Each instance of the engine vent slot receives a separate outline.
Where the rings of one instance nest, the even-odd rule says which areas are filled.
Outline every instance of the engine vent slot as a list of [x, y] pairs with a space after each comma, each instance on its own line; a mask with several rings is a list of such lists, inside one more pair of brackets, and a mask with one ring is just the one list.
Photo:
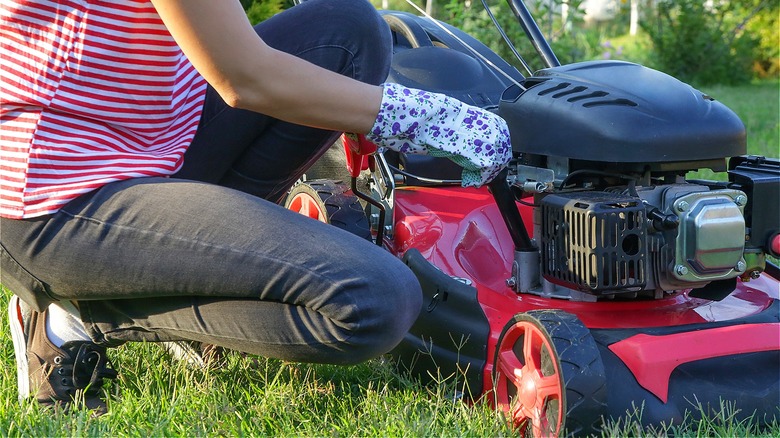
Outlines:
[[639, 105], [637, 103], [628, 99], [620, 98], [616, 99], [602, 100], [591, 102], [587, 102], [582, 105], [587, 108], [601, 106], [627, 106], [634, 107]]
[[570, 194], [551, 194], [542, 199], [542, 231], [541, 235], [542, 255], [542, 273], [548, 280], [594, 294], [625, 292], [643, 290], [647, 284], [646, 260], [647, 256], [647, 236], [644, 204], [637, 198], [602, 192], [581, 192]]
[[610, 93], [601, 90], [588, 92], [588, 87], [580, 85], [572, 87], [572, 83], [566, 82], [560, 82], [551, 87], [538, 92], [538, 96], [545, 96], [551, 94], [553, 99], [569, 98], [565, 101], [572, 103], [581, 101], [585, 101], [583, 107], [588, 108], [602, 106], [625, 106], [634, 107], [639, 104], [631, 100], [623, 98], [613, 98], [605, 99]]
[[584, 86], [576, 86], [571, 89], [560, 92], [553, 95], [552, 97], [557, 99], [558, 98], [569, 96], [569, 95], [579, 93], [584, 91], [588, 88]]
[[563, 82], [544, 90], [542, 90], [537, 94], [540, 96], [544, 96], [548, 94], [568, 88], [571, 84], [567, 82]]
[[601, 91], [597, 91], [587, 94], [572, 97], [567, 100], [569, 102], [576, 102], [581, 100], [597, 98], [604, 97], [608, 95], [609, 93]]

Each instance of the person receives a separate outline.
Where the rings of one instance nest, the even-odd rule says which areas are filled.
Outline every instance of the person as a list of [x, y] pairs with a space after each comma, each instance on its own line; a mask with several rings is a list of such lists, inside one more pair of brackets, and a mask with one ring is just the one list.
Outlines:
[[367, 241], [278, 206], [290, 187], [342, 132], [364, 133], [382, 148], [449, 157], [464, 167], [464, 184], [478, 186], [492, 179], [512, 154], [505, 122], [493, 114], [441, 95], [385, 83], [392, 51], [390, 30], [372, 6], [364, 0], [309, 0], [252, 27], [237, 0], [128, 0], [120, 3], [89, 0], [3, 0], [0, 4], [0, 55], [3, 59], [0, 120], [0, 252], [2, 284], [13, 292], [8, 313], [16, 356], [20, 400], [32, 397], [42, 404], [70, 407], [83, 398], [87, 408], [105, 412], [101, 384], [117, 375], [106, 355], [107, 349], [128, 342], [195, 341], [288, 361], [352, 364], [386, 353], [400, 341], [420, 311], [422, 297], [419, 282], [400, 260]]

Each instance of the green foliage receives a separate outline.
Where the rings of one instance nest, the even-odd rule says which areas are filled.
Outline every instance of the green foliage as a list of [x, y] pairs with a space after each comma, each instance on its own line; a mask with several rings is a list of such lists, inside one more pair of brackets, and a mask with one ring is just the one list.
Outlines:
[[639, 31], [637, 35], [621, 34], [614, 36], [610, 34], [602, 34], [600, 46], [600, 53], [598, 58], [603, 59], [608, 59], [623, 60], [636, 63], [650, 67], [653, 67], [650, 57], [652, 56], [652, 42], [646, 33]]
[[[525, 0], [526, 4], [562, 64], [593, 59], [620, 59], [635, 62], [664, 71], [685, 81], [699, 85], [718, 83], [730, 84], [743, 83], [753, 78], [780, 78], [780, 49], [778, 31], [780, 27], [780, 2], [773, 0], [622, 0], [615, 19], [599, 22], [583, 22], [582, 0]], [[503, 58], [521, 68], [510, 49], [501, 39], [480, 0], [434, 0], [432, 4], [432, 16], [461, 29], [479, 40]], [[534, 50], [516, 21], [505, 0], [488, 0], [491, 10], [520, 53], [534, 70], [542, 67]], [[420, 13], [402, 0], [371, 0], [376, 7]], [[638, 3], [642, 27], [636, 35], [628, 35], [631, 3]], [[427, 1], [413, 0], [419, 7], [425, 8]]]
[[561, 63], [565, 64], [593, 59], [599, 57], [601, 52], [599, 48], [601, 39], [599, 34], [582, 28], [578, 27], [552, 40], [551, 45], [556, 55]]
[[586, 27], [583, 20], [584, 12], [581, 0], [535, 0], [526, 2], [531, 12], [562, 65], [587, 60], [598, 56], [599, 34]]
[[244, 8], [251, 23], [256, 24], [274, 15], [291, 6], [292, 2], [289, 0], [241, 0], [241, 3]]
[[[508, 45], [503, 41], [488, 14], [480, 2], [466, 3], [461, 0], [452, 0], [444, 4], [437, 18], [464, 31], [484, 44], [504, 59], [518, 67], [520, 66]], [[516, 49], [527, 59], [532, 55], [532, 47], [522, 37], [521, 30], [514, 22], [506, 2], [500, 2], [490, 7], [492, 12], [509, 37], [515, 44], [520, 43]]]
[[780, 44], [777, 43], [780, 39], [780, 2], [774, 1], [768, 1], [747, 23], [745, 27], [747, 32], [754, 35], [759, 41], [758, 46], [755, 51], [753, 70], [755, 75], [760, 78], [780, 78]]
[[745, 0], [725, 2], [703, 2], [699, 0], [665, 0], [658, 3], [654, 15], [643, 23], [643, 27], [649, 35], [654, 44], [653, 59], [658, 68], [685, 81], [700, 84], [712, 84], [717, 83], [734, 84], [744, 82], [752, 79], [752, 67], [754, 52], [758, 44], [755, 36], [745, 31], [744, 27], [752, 12], [761, 7], [765, 2], [757, 0]]
[[[563, 64], [589, 59], [597, 55], [598, 37], [590, 34], [579, 25], [582, 21], [581, 0], [536, 0], [527, 2], [528, 7], [559, 60]], [[520, 66], [508, 45], [503, 42], [491, 19], [480, 1], [449, 0], [441, 9], [437, 18], [462, 30], [480, 41], [510, 63]], [[488, 3], [493, 14], [522, 57], [528, 62], [533, 70], [544, 67], [510, 9], [507, 2], [502, 0], [493, 0]], [[568, 9], [562, 8], [564, 4], [568, 5]]]

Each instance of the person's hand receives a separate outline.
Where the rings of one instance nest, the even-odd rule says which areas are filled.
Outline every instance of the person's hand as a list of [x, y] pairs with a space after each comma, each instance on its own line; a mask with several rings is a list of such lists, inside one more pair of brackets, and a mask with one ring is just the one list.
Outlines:
[[477, 107], [470, 106], [446, 95], [408, 88], [395, 83], [386, 83], [379, 113], [374, 125], [366, 137], [379, 146], [403, 153], [420, 154], [448, 158], [463, 167], [462, 186], [480, 186], [490, 181], [506, 166], [512, 155], [509, 132], [505, 121], [495, 114]]

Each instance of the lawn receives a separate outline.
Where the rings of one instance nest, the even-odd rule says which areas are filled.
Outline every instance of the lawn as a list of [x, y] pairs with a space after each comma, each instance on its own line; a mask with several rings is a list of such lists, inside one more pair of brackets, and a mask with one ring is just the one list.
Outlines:
[[702, 88], [702, 90], [732, 109], [742, 120], [747, 129], [748, 154], [762, 155], [776, 158], [780, 157], [780, 81], [774, 80], [736, 86], [713, 86]]
[[[17, 402], [13, 351], [5, 310], [10, 292], [0, 294], [1, 320], [0, 335], [0, 436], [386, 436], [513, 436], [501, 417], [486, 404], [468, 404], [457, 399], [454, 382], [445, 379], [439, 384], [422, 386], [396, 370], [386, 361], [377, 359], [358, 366], [344, 367], [296, 364], [230, 354], [223, 366], [216, 369], [196, 369], [171, 359], [159, 346], [151, 344], [131, 344], [112, 350], [112, 359], [121, 377], [110, 386], [110, 414], [94, 419], [86, 412], [52, 414], [29, 402]], [[745, 121], [749, 136], [749, 152], [777, 157], [780, 131], [777, 81], [735, 87], [713, 87], [705, 91], [733, 108]], [[674, 435], [679, 436], [780, 436], [780, 423], [764, 430], [757, 430], [754, 423], [733, 421], [734, 408], [726, 404], [720, 414], [705, 420], [643, 431], [631, 417], [606, 425], [604, 436]]]
[[[745, 125], [747, 134], [747, 153], [753, 155], [758, 155], [776, 158], [780, 157], [780, 81], [774, 80], [736, 86], [712, 86], [700, 88], [701, 90], [730, 108], [740, 117]], [[726, 174], [720, 174], [714, 175], [710, 170], [703, 170], [692, 175], [693, 178], [698, 178], [726, 180]]]
[[[424, 386], [409, 379], [384, 360], [378, 359], [356, 366], [344, 367], [300, 364], [229, 354], [223, 366], [216, 369], [193, 368], [171, 359], [157, 344], [131, 344], [112, 350], [112, 361], [120, 372], [120, 378], [110, 386], [109, 414], [93, 419], [86, 410], [66, 414], [46, 412], [33, 402], [18, 403], [16, 395], [13, 350], [3, 311], [0, 347], [2, 366], [0, 370], [0, 436], [151, 436], [458, 436], [493, 437], [514, 435], [499, 415], [485, 403], [474, 405], [457, 400], [454, 382], [445, 378], [440, 384]], [[679, 425], [642, 429], [632, 416], [607, 424], [602, 436], [659, 436], [664, 435], [718, 437], [751, 436], [780, 437], [780, 424], [760, 431], [750, 421], [733, 421], [734, 409], [726, 403], [722, 411], [713, 417]], [[8, 300], [5, 293], [0, 302], [4, 309]]]

